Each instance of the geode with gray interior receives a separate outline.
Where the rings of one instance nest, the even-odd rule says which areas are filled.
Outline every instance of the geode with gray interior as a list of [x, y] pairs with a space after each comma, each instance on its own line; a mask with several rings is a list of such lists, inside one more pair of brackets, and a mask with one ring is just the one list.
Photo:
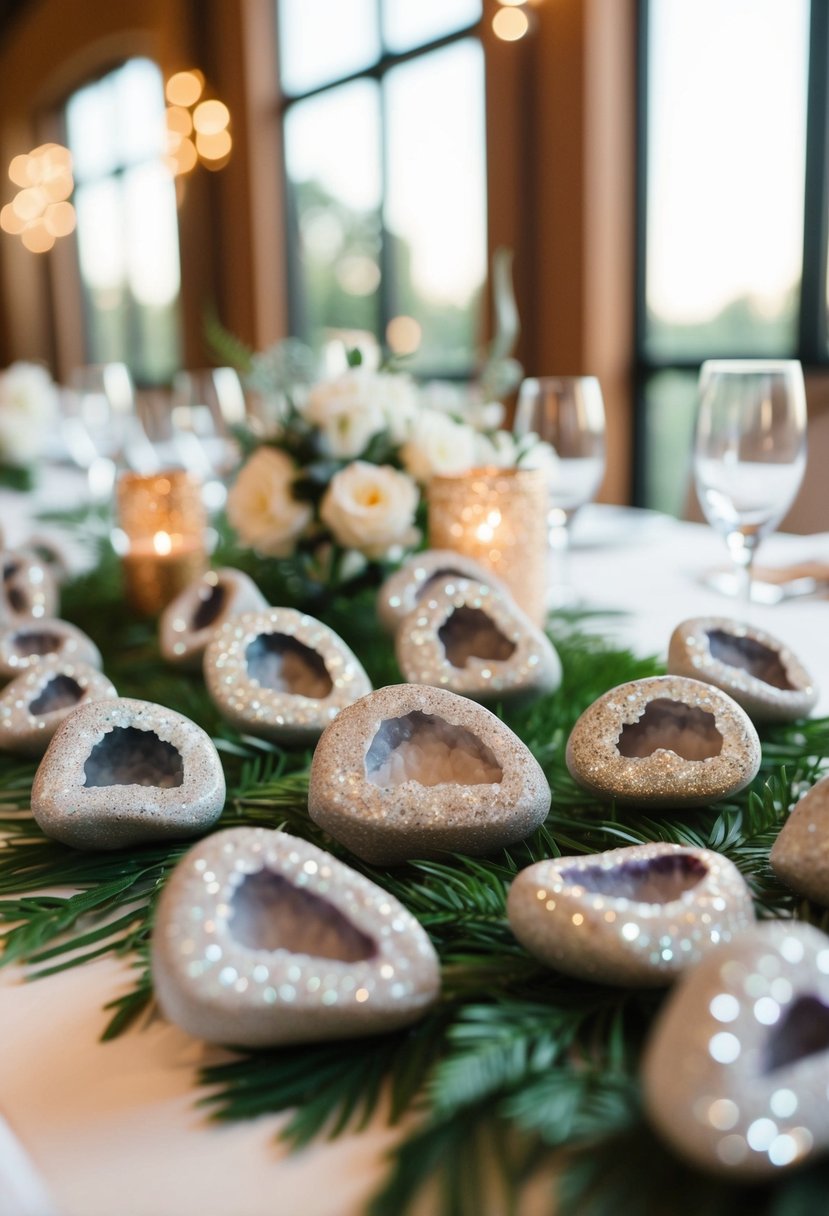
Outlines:
[[0, 628], [0, 678], [11, 679], [23, 672], [38, 665], [47, 657], [73, 662], [83, 662], [98, 668], [102, 665], [101, 655], [97, 647], [87, 635], [70, 623], [56, 619], [28, 620]]
[[214, 834], [185, 854], [167, 883], [159, 901], [152, 942], [153, 986], [164, 1015], [192, 1034], [208, 1041], [255, 1047], [384, 1033], [419, 1019], [438, 998], [440, 982], [438, 960], [425, 931], [393, 896], [316, 846], [282, 832], [256, 828], [236, 828]]
[[555, 691], [561, 682], [561, 663], [551, 642], [510, 598], [477, 581], [453, 579], [424, 592], [417, 607], [402, 621], [396, 635], [395, 647], [398, 664], [407, 682], [436, 685], [479, 701], [524, 701]]
[[550, 806], [550, 790], [541, 768], [526, 746], [492, 713], [468, 699], [446, 690], [422, 685], [394, 685], [379, 690], [344, 710], [320, 738], [311, 766], [308, 807], [312, 819], [355, 854], [368, 862], [389, 864], [455, 851], [482, 854], [526, 837], [544, 821]]
[[231, 568], [222, 568], [207, 573], [193, 583], [171, 602], [162, 614], [159, 624], [159, 639], [162, 656], [168, 663], [185, 668], [200, 668], [206, 647], [214, 632], [228, 620], [243, 613], [268, 608], [267, 601], [252, 579], [242, 572]]
[[613, 688], [588, 707], [576, 722], [567, 744], [566, 763], [573, 778], [598, 797], [655, 807], [703, 805], [728, 797], [744, 788], [758, 772], [761, 756], [758, 735], [747, 714], [731, 697], [710, 684], [679, 676], [664, 676], [632, 681]]
[[82, 705], [58, 728], [38, 769], [31, 796], [31, 811], [44, 833], [76, 848], [103, 850], [117, 849], [155, 839], [182, 838], [203, 833], [219, 818], [225, 801], [225, 778], [216, 749], [206, 732], [186, 717], [163, 706], [139, 700], [121, 698]]
[[819, 693], [813, 678], [794, 654], [784, 643], [765, 631], [727, 618], [706, 617], [684, 620], [673, 632], [668, 651], [668, 669], [670, 673], [699, 679], [721, 688], [742, 706], [754, 721], [790, 721], [807, 716], [816, 704]]
[[660, 1011], [645, 1049], [642, 1076], [646, 1112], [655, 1129], [696, 1167], [734, 1177], [769, 1179], [829, 1148], [829, 938], [809, 924], [788, 920], [759, 923], [708, 953], [702, 961], [683, 976]]
[[716, 945], [755, 922], [750, 891], [739, 872], [730, 860], [712, 851], [666, 843], [649, 843], [583, 856], [567, 856], [538, 862], [521, 871], [510, 886], [507, 908], [511, 930], [528, 951], [555, 970], [600, 983], [645, 986], [666, 985]]
[[824, 777], [811, 787], [793, 807], [772, 848], [769, 859], [772, 868], [779, 878], [793, 890], [825, 906], [829, 906], [829, 777]]
[[484, 584], [510, 599], [509, 589], [497, 576], [472, 558], [449, 550], [427, 550], [410, 556], [382, 585], [377, 596], [377, 608], [379, 619], [387, 632], [394, 634], [403, 620], [416, 608], [430, 591], [461, 578]]
[[40, 621], [54, 616], [59, 610], [59, 596], [56, 579], [48, 564], [34, 554], [23, 551], [0, 551], [0, 626], [11, 626], [30, 620]]
[[108, 678], [89, 664], [65, 659], [57, 655], [52, 655], [20, 674], [0, 692], [0, 750], [30, 756], [42, 756], [59, 725], [82, 704], [117, 697], [117, 691]]
[[335, 632], [314, 618], [290, 608], [272, 608], [257, 612], [249, 612], [228, 621], [215, 632], [205, 652], [204, 671], [207, 688], [221, 715], [241, 731], [282, 743], [303, 744], [314, 742], [342, 709], [370, 691], [372, 686], [358, 658]]

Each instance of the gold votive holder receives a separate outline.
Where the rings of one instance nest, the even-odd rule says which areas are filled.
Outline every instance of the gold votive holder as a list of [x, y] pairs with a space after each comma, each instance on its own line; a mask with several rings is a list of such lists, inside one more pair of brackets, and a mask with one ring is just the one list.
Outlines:
[[119, 538], [126, 597], [134, 611], [145, 616], [157, 616], [169, 602], [204, 572], [207, 566], [206, 536], [207, 520], [200, 481], [185, 471], [176, 469], [149, 475], [126, 473], [119, 478], [117, 489], [117, 509], [119, 525]]
[[458, 476], [434, 476], [428, 486], [428, 533], [430, 548], [454, 550], [475, 559], [507, 584], [515, 600], [536, 623], [544, 622], [546, 601], [548, 482], [547, 473], [538, 469], [503, 469], [486, 467], [474, 469]]

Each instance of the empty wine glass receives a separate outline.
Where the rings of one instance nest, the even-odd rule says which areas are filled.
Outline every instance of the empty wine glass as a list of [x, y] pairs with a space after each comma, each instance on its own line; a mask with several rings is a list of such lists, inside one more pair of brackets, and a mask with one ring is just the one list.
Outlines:
[[182, 466], [203, 479], [207, 506], [212, 509], [220, 508], [226, 496], [224, 482], [238, 462], [238, 445], [233, 435], [233, 428], [245, 422], [246, 412], [244, 392], [235, 368], [224, 367], [179, 372], [173, 382], [171, 421], [173, 443]]
[[64, 404], [63, 431], [67, 448], [72, 459], [87, 472], [90, 494], [95, 501], [105, 501], [111, 496], [118, 466], [125, 466], [141, 472], [153, 472], [157, 464], [154, 454], [135, 411], [135, 394], [132, 378], [126, 365], [119, 361], [76, 368], [70, 375], [69, 387], [63, 398]]
[[694, 474], [698, 499], [708, 521], [726, 540], [735, 568], [738, 592], [746, 611], [750, 602], [752, 563], [761, 538], [777, 526], [792, 503], [802, 482], [806, 461], [806, 399], [801, 364], [795, 360], [709, 360], [702, 365], [699, 384], [699, 398], [694, 457]]
[[514, 428], [516, 435], [536, 434], [554, 448], [555, 460], [550, 470], [548, 532], [552, 561], [549, 606], [563, 606], [574, 599], [569, 570], [570, 528], [573, 519], [580, 508], [595, 497], [603, 478], [605, 469], [605, 417], [601, 387], [597, 378], [592, 376], [531, 378], [523, 381], [519, 393]]

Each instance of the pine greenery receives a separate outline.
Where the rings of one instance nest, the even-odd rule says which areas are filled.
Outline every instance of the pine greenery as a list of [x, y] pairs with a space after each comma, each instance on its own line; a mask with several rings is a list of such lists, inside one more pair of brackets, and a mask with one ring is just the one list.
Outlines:
[[[820, 1162], [761, 1190], [729, 1185], [694, 1173], [656, 1141], [641, 1118], [637, 1081], [637, 1057], [662, 994], [606, 988], [562, 977], [541, 967], [512, 937], [505, 918], [506, 891], [517, 870], [542, 857], [662, 840], [712, 847], [730, 858], [750, 882], [761, 916], [796, 916], [826, 927], [826, 912], [796, 899], [777, 882], [768, 864], [769, 849], [792, 802], [829, 764], [829, 718], [765, 730], [761, 771], [748, 791], [716, 806], [657, 819], [639, 811], [600, 805], [572, 781], [564, 763], [565, 742], [578, 715], [598, 696], [619, 682], [659, 673], [658, 664], [606, 644], [593, 621], [560, 621], [555, 634], [566, 677], [558, 693], [504, 718], [536, 754], [550, 781], [554, 805], [547, 822], [526, 841], [487, 859], [456, 856], [388, 870], [357, 863], [310, 821], [305, 810], [310, 753], [289, 752], [232, 731], [216, 714], [199, 677], [173, 672], [160, 661], [152, 625], [124, 612], [118, 568], [98, 525], [98, 565], [64, 589], [63, 614], [91, 634], [103, 651], [106, 670], [122, 694], [157, 701], [188, 715], [210, 731], [222, 755], [229, 791], [221, 824], [281, 827], [331, 850], [399, 898], [427, 929], [441, 957], [444, 988], [439, 1006], [413, 1028], [376, 1038], [279, 1050], [237, 1052], [233, 1061], [202, 1071], [203, 1102], [219, 1120], [249, 1119], [266, 1112], [291, 1112], [281, 1134], [296, 1147], [363, 1127], [374, 1117], [405, 1124], [400, 1144], [390, 1158], [387, 1183], [371, 1205], [371, 1216], [402, 1216], [426, 1191], [432, 1212], [447, 1216], [519, 1215], [525, 1195], [539, 1193], [564, 1216], [706, 1216], [750, 1210], [770, 1216], [797, 1216], [822, 1210], [829, 1164]], [[187, 844], [155, 845], [105, 855], [73, 851], [42, 836], [27, 809], [36, 764], [3, 757], [0, 761], [0, 925], [5, 961], [23, 963], [34, 979], [112, 952], [132, 961], [135, 984], [112, 1001], [105, 1039], [121, 1034], [153, 1004], [148, 942], [156, 898]], [[309, 588], [292, 569], [234, 550], [224, 541], [215, 560], [247, 569], [273, 603], [302, 604], [333, 626], [362, 658], [376, 686], [399, 681], [390, 645], [379, 637], [369, 588], [347, 595]]]

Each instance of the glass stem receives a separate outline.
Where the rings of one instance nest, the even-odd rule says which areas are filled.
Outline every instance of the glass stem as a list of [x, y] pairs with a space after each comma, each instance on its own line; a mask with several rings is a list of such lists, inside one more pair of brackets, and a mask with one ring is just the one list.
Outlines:
[[565, 510], [553, 509], [550, 513], [548, 539], [551, 563], [550, 580], [550, 595], [549, 602], [551, 607], [561, 607], [570, 603], [573, 597], [573, 592], [570, 574], [570, 550], [569, 517]]
[[734, 563], [737, 582], [737, 600], [740, 605], [747, 620], [751, 610], [752, 567], [757, 545], [757, 537], [738, 531], [729, 534], [726, 540]]

